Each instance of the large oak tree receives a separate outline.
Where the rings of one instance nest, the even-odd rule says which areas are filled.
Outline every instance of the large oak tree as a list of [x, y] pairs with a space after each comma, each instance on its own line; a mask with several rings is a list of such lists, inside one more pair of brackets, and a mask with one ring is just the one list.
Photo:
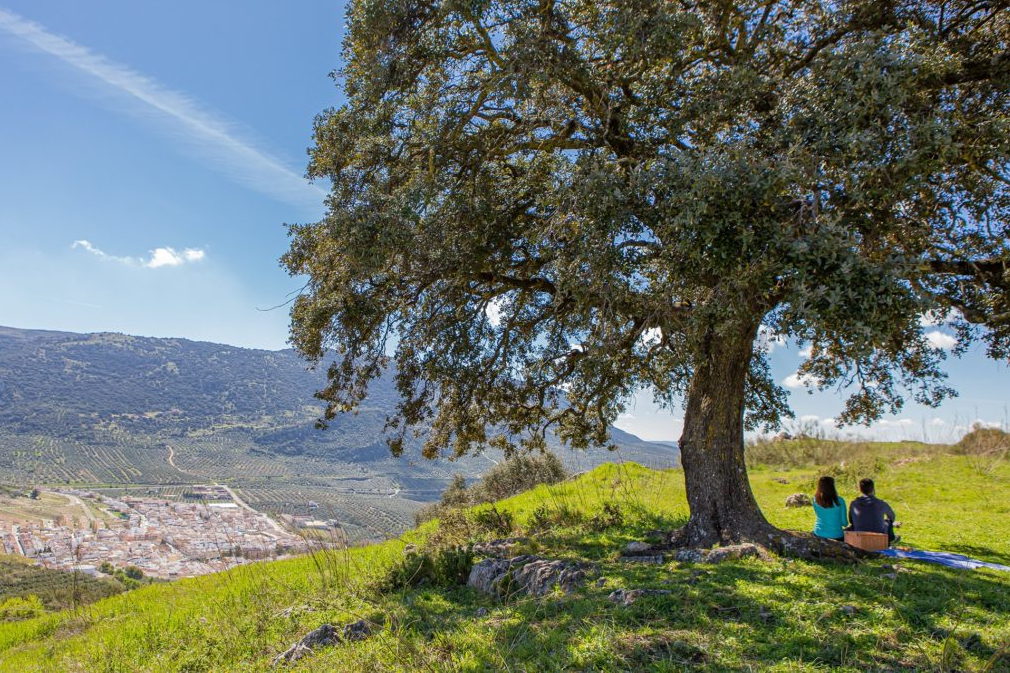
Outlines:
[[424, 455], [463, 454], [488, 445], [539, 447], [550, 430], [575, 447], [606, 443], [608, 426], [636, 390], [648, 386], [662, 402], [685, 399], [682, 457], [691, 515], [680, 541], [698, 546], [775, 536], [752, 496], [744, 464], [744, 429], [777, 424], [789, 412], [785, 393], [771, 378], [760, 335], [774, 333], [813, 346], [800, 372], [812, 386], [846, 386], [851, 393], [840, 421], [867, 422], [900, 408], [905, 398], [936, 405], [946, 396], [940, 352], [924, 338], [921, 316], [952, 321], [962, 347], [981, 338], [992, 357], [1006, 359], [1010, 350], [1010, 115], [1010, 18], [1004, 2], [783, 0], [750, 1], [602, 0], [356, 0], [350, 4], [341, 79], [347, 103], [318, 115], [309, 174], [334, 182], [324, 220], [294, 227], [285, 266], [309, 282], [292, 310], [292, 343], [312, 360], [336, 353], [324, 391], [328, 416], [355, 408], [393, 353], [401, 403], [389, 426], [394, 453], [415, 430], [424, 430]]

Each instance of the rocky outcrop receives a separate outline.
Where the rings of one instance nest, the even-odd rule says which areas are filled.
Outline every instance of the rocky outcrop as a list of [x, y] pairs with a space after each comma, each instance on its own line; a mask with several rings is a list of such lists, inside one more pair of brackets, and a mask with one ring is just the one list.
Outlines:
[[512, 579], [511, 572], [512, 566], [534, 558], [521, 556], [513, 559], [485, 559], [473, 565], [467, 580], [467, 586], [488, 594], [499, 596], [505, 594]]
[[345, 625], [339, 630], [331, 624], [325, 624], [311, 631], [281, 654], [273, 659], [273, 666], [296, 662], [305, 656], [313, 653], [321, 648], [331, 646], [343, 641], [358, 641], [369, 637], [373, 632], [371, 624], [364, 620], [360, 620]]
[[570, 594], [585, 582], [586, 576], [586, 568], [581, 564], [557, 560], [536, 560], [522, 566], [515, 574], [516, 583], [528, 594], [534, 596], [542, 596], [557, 588], [565, 594]]
[[583, 564], [567, 561], [546, 559], [530, 555], [523, 555], [508, 559], [491, 558], [483, 560], [473, 566], [467, 582], [467, 586], [492, 595], [501, 596], [511, 593], [520, 592], [536, 597], [544, 596], [556, 588], [566, 594], [571, 593], [586, 581], [587, 567]]

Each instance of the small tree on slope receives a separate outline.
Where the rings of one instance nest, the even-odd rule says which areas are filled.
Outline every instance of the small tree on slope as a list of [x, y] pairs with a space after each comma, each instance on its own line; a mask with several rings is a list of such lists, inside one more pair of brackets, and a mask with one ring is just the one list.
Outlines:
[[292, 310], [292, 343], [312, 360], [337, 351], [324, 391], [328, 418], [357, 406], [394, 351], [400, 404], [390, 424], [392, 450], [399, 454], [411, 429], [425, 428], [424, 455], [464, 454], [485, 445], [540, 447], [550, 427], [574, 447], [607, 443], [607, 429], [634, 390], [647, 385], [661, 401], [686, 400], [681, 450], [691, 517], [679, 540], [700, 545], [774, 537], [749, 488], [743, 457], [744, 428], [775, 427], [789, 413], [785, 392], [771, 380], [762, 335], [779, 334], [813, 346], [800, 373], [811, 386], [849, 385], [852, 392], [840, 422], [867, 422], [900, 408], [905, 396], [933, 406], [951, 393], [938, 366], [945, 355], [925, 338], [922, 315], [953, 321], [961, 347], [981, 338], [994, 358], [1007, 358], [1010, 344], [1010, 244], [1008, 168], [1010, 153], [1010, 13], [1002, 2], [706, 2], [649, 0], [542, 2], [362, 0], [350, 4], [342, 77], [347, 103], [317, 117], [309, 175], [334, 181], [325, 220], [291, 227], [292, 245], [282, 262], [310, 280]]

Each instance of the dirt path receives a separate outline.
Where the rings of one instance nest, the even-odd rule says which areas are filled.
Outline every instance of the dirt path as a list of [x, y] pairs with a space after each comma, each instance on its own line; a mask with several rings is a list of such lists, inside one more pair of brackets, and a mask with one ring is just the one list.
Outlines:
[[59, 494], [79, 506], [84, 512], [86, 518], [88, 519], [89, 523], [95, 523], [96, 518], [89, 507], [78, 497], [61, 491]]
[[174, 449], [170, 444], [165, 444], [168, 451], [167, 463], [173, 468], [183, 474], [192, 474], [183, 470], [176, 465], [174, 461]]
[[252, 507], [241, 498], [230, 486], [218, 483], [213, 484], [219, 487], [226, 491], [235, 503], [240, 507], [252, 512], [265, 516], [273, 528], [279, 532], [288, 535], [289, 533], [269, 515]]

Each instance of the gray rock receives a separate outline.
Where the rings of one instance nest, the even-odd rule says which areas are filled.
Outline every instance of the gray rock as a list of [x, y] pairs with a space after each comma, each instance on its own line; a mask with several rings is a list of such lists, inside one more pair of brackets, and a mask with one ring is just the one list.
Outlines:
[[474, 565], [467, 580], [467, 586], [491, 595], [502, 596], [505, 587], [513, 587], [532, 596], [539, 597], [547, 594], [556, 587], [566, 594], [571, 593], [586, 580], [586, 568], [580, 564], [565, 561], [544, 559], [529, 554], [509, 559], [485, 559]]
[[329, 624], [325, 624], [310, 632], [287, 650], [276, 657], [272, 662], [274, 666], [284, 663], [292, 663], [315, 651], [315, 649], [332, 645], [340, 641], [340, 637], [335, 628]]
[[640, 541], [631, 541], [625, 547], [624, 554], [629, 555], [635, 555], [644, 554], [652, 549], [652, 545], [648, 543]]
[[622, 588], [616, 590], [609, 594], [608, 599], [613, 602], [625, 606], [631, 605], [643, 596], [652, 596], [669, 595], [673, 592], [669, 590], [657, 589], [635, 589], [627, 590]]
[[897, 573], [885, 573], [879, 576], [882, 578], [887, 579], [896, 580], [898, 576]]
[[285, 651], [273, 659], [272, 665], [277, 666], [287, 663], [293, 663], [321, 648], [331, 646], [343, 641], [359, 641], [368, 637], [373, 633], [372, 625], [363, 619], [352, 623], [346, 624], [339, 632], [333, 625], [325, 624], [311, 631]]
[[360, 620], [348, 624], [343, 627], [342, 634], [344, 640], [349, 641], [357, 641], [364, 640], [372, 634], [372, 625], [364, 620]]
[[676, 552], [675, 557], [677, 561], [693, 563], [720, 563], [725, 561], [751, 557], [762, 557], [763, 553], [760, 547], [751, 543], [717, 547], [711, 550], [697, 549], [683, 549]]
[[497, 595], [502, 582], [508, 577], [512, 561], [505, 559], [492, 558], [483, 560], [473, 565], [467, 581], [467, 586], [488, 594]]
[[729, 560], [734, 560], [751, 557], [761, 557], [761, 550], [757, 545], [750, 543], [745, 543], [741, 544], [721, 547], [717, 547], [707, 553], [704, 559], [706, 563], [720, 563]]
[[276, 667], [286, 663], [292, 663], [296, 662], [305, 656], [313, 653], [312, 649], [299, 643], [295, 643], [290, 648], [273, 659], [272, 666]]
[[857, 607], [850, 605], [843, 605], [841, 611], [847, 616], [854, 616], [857, 612]]
[[773, 481], [780, 484], [788, 484], [790, 480], [781, 477], [777, 477], [772, 479], [772, 481]]
[[705, 558], [706, 554], [706, 550], [696, 549], [681, 549], [676, 552], [675, 557], [676, 560], [681, 562], [696, 563], [702, 562]]
[[479, 607], [475, 613], [475, 617], [479, 618], [486, 617], [489, 612], [486, 607]]
[[601, 577], [597, 579], [596, 583], [595, 583], [597, 587], [602, 587], [606, 586], [607, 581], [606, 578]]
[[579, 564], [557, 560], [534, 560], [524, 565], [515, 572], [515, 580], [526, 593], [532, 596], [542, 596], [552, 591], [556, 587], [564, 593], [569, 594], [583, 584], [586, 578], [585, 569]]
[[787, 497], [785, 504], [786, 507], [802, 507], [809, 506], [813, 503], [808, 495], [800, 493], [796, 493]]

